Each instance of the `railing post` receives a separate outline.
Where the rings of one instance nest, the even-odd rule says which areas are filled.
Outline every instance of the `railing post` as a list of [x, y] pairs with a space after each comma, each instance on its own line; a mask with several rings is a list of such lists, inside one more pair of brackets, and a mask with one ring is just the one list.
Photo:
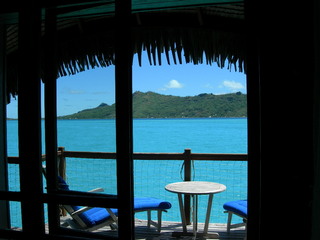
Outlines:
[[[185, 149], [184, 152], [184, 181], [191, 181], [191, 149]], [[184, 198], [184, 208], [186, 220], [186, 224], [189, 225], [191, 224], [190, 217], [191, 216], [190, 211], [191, 207], [190, 200], [190, 195], [186, 195], [185, 193]]]
[[[66, 180], [66, 159], [64, 155], [65, 147], [58, 147], [58, 152], [57, 156], [58, 156], [57, 160], [58, 166], [58, 175], [62, 177], [62, 178]], [[62, 207], [60, 207], [60, 214], [63, 216], [67, 216], [67, 214], [66, 210]]]
[[64, 179], [66, 179], [66, 159], [64, 155], [65, 148], [63, 147], [58, 147], [58, 172], [59, 176], [60, 176]]

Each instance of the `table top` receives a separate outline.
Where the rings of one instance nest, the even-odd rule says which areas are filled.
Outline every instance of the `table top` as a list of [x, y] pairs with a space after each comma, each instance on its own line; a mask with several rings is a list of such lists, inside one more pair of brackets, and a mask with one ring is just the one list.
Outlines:
[[198, 195], [211, 194], [218, 193], [222, 192], [226, 190], [226, 186], [222, 184], [213, 182], [195, 181], [187, 181], [183, 182], [178, 182], [169, 184], [164, 187], [168, 191], [175, 193], [187, 194]]

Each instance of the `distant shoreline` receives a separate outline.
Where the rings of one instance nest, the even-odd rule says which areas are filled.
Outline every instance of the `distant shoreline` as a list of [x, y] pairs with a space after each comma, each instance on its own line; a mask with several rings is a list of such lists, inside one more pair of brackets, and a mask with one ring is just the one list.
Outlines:
[[[159, 94], [154, 92], [134, 92], [132, 99], [132, 113], [134, 118], [152, 119], [153, 118], [218, 118], [243, 117], [247, 117], [247, 99], [246, 95], [240, 92], [221, 95], [216, 95], [209, 93], [205, 93], [194, 96], [183, 97]], [[105, 103], [102, 103], [96, 107], [82, 110], [75, 113], [59, 117], [59, 119], [112, 119], [116, 117], [116, 108], [115, 104], [109, 105]]]
[[[175, 120], [182, 119], [180, 120], [185, 119], [247, 119], [247, 117], [201, 117], [195, 118], [189, 117], [191, 118], [186, 117], [182, 118], [174, 118], [170, 117], [172, 118], [133, 118], [133, 120], [154, 120], [168, 120], [173, 119], [171, 120], [177, 119]], [[71, 119], [61, 118], [57, 117], [57, 120], [115, 120], [115, 118], [101, 118], [79, 119]], [[9, 121], [14, 120], [19, 120], [16, 118], [8, 118], [5, 120]], [[41, 120], [45, 120], [45, 118], [41, 118]]]

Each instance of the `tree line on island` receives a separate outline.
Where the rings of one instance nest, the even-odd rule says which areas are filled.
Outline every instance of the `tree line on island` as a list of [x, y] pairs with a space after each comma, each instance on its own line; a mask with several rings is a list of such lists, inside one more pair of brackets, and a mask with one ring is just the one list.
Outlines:
[[[220, 95], [216, 95], [209, 93], [205, 93], [194, 96], [181, 97], [177, 96], [159, 94], [154, 92], [142, 92], [138, 91], [133, 94], [133, 117], [136, 118], [220, 118], [224, 117], [228, 118], [237, 117], [247, 117], [247, 95], [240, 92]], [[105, 103], [101, 103], [98, 107], [90, 109], [86, 109], [70, 115], [58, 117], [60, 119], [110, 119], [115, 118], [115, 104], [109, 105]]]

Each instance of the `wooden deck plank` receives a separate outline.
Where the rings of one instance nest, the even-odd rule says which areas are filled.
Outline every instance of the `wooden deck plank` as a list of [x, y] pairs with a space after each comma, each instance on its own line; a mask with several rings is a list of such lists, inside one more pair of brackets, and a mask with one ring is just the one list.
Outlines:
[[[162, 229], [160, 235], [157, 231], [156, 228], [152, 226], [149, 229], [147, 226], [147, 221], [143, 220], [135, 219], [135, 226], [136, 240], [170, 240], [177, 239], [190, 240], [194, 240], [211, 239], [204, 237], [199, 236], [197, 237], [191, 236], [173, 237], [172, 233], [177, 231], [182, 233], [182, 227], [181, 223], [177, 222], [170, 222], [162, 221]], [[226, 229], [226, 224], [216, 224], [213, 223], [209, 225], [208, 233], [219, 233], [219, 239], [224, 240], [243, 240], [245, 237], [245, 231], [243, 226], [239, 228], [231, 230], [230, 234], [227, 234]], [[97, 230], [97, 232], [114, 235], [117, 235], [116, 231], [111, 231], [109, 227]], [[204, 223], [199, 223], [198, 227], [200, 233], [204, 228]], [[192, 225], [188, 226], [188, 231], [192, 232]]]
[[[195, 236], [182, 236], [178, 237], [172, 236], [172, 233], [177, 232], [182, 232], [183, 230], [181, 222], [176, 222], [162, 221], [161, 233], [158, 233], [157, 228], [152, 225], [149, 229], [147, 226], [147, 221], [145, 220], [135, 219], [135, 240], [176, 240], [174, 239], [182, 240], [193, 240], [214, 239], [209, 237]], [[213, 233], [219, 233], [219, 240], [244, 240], [246, 235], [245, 228], [244, 226], [239, 227], [231, 230], [229, 235], [227, 232], [227, 224], [219, 223], [209, 223], [208, 234]], [[117, 230], [112, 230], [109, 226], [93, 231], [96, 233], [109, 236], [117, 236]], [[205, 223], [198, 223], [198, 231], [199, 233], [203, 232], [204, 227]], [[192, 224], [187, 226], [188, 233], [192, 233]], [[61, 224], [65, 223], [66, 220], [71, 217], [67, 216], [62, 219]], [[45, 229], [46, 233], [49, 233], [48, 224], [46, 224]], [[19, 231], [23, 230], [20, 228], [16, 228], [13, 230]]]
[[[147, 221], [145, 220], [135, 219], [135, 235], [136, 233], [135, 239], [138, 240], [200, 240], [209, 239], [211, 238], [198, 236], [196, 238], [193, 236], [189, 236], [173, 237], [172, 234], [174, 232], [182, 232], [182, 224], [179, 222], [174, 222], [162, 221], [162, 228], [161, 233], [158, 233], [156, 228], [152, 226], [149, 229], [147, 226]], [[244, 240], [245, 236], [245, 228], [241, 227], [231, 230], [229, 235], [226, 230], [227, 229], [226, 224], [215, 223], [211, 223], [209, 226], [208, 233], [219, 233], [219, 238], [217, 239], [224, 240]], [[105, 227], [94, 231], [94, 232], [111, 236], [117, 236], [117, 231], [113, 230], [109, 227]], [[201, 234], [204, 228], [204, 223], [198, 223], [198, 230]], [[187, 228], [189, 232], [192, 232], [192, 225], [188, 225]], [[46, 225], [46, 231], [48, 234], [48, 225]]]

